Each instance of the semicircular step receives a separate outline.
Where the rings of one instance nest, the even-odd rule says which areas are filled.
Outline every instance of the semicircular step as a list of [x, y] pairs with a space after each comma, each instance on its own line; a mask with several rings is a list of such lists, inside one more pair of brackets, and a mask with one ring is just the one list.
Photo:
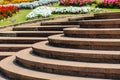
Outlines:
[[119, 24], [120, 26], [120, 19], [100, 19], [98, 20], [85, 20], [79, 21], [79, 24], [81, 28], [120, 28]]
[[119, 63], [120, 61], [120, 51], [111, 51], [97, 50], [93, 50], [77, 49], [71, 49], [67, 48], [55, 47], [48, 44], [48, 41], [42, 41], [44, 42], [39, 42], [34, 44], [32, 48], [33, 48], [33, 50], [35, 53], [37, 55], [50, 58], [65, 60], [80, 61], [94, 62], [103, 63], [101, 62], [106, 63], [104, 62], [111, 63]]
[[44, 72], [41, 72], [25, 68], [19, 65], [15, 62], [15, 56], [11, 56], [13, 57], [9, 57], [5, 59], [0, 62], [0, 71], [6, 76], [12, 79], [13, 80], [97, 80], [95, 79], [100, 80], [102, 79], [93, 78], [89, 78], [79, 77], [70, 76], [62, 75], [53, 74]]
[[80, 27], [76, 25], [61, 25], [63, 26], [58, 25], [54, 25], [52, 26], [21, 26], [15, 27], [14, 26], [13, 31], [63, 31], [64, 28], [69, 28], [76, 27]]
[[70, 61], [60, 60], [45, 58], [38, 56], [34, 55], [34, 52], [33, 54], [32, 49], [25, 49], [27, 50], [23, 50], [19, 52], [18, 52], [16, 59], [19, 64], [29, 68], [37, 70], [42, 71], [53, 73], [62, 74], [76, 76], [86, 76], [86, 75], [90, 77], [106, 78], [114, 78], [118, 79], [120, 78], [119, 74], [120, 76], [120, 64], [114, 64], [102, 63], [98, 63], [82, 62], [78, 62]]
[[94, 17], [97, 19], [111, 19], [120, 18], [120, 12], [111, 12], [113, 13], [109, 12], [107, 13], [102, 13], [94, 14]]
[[47, 37], [51, 35], [58, 34], [60, 34], [64, 32], [62, 31], [7, 31], [3, 32], [0, 32], [0, 36], [3, 37]]
[[[16, 54], [16, 52], [0, 52], [0, 60], [1, 60], [5, 58]], [[1, 80], [1, 79], [0, 78], [0, 80]]]
[[63, 22], [57, 21], [59, 22], [41, 22], [40, 26], [41, 25], [42, 26], [46, 26], [50, 25], [48, 26], [53, 25], [62, 25], [60, 26], [65, 25], [79, 25], [79, 22], [78, 21], [74, 21], [68, 22], [70, 21]]
[[0, 37], [0, 44], [31, 44], [41, 41], [43, 41], [47, 40], [47, 37]]
[[74, 37], [87, 38], [120, 38], [120, 29], [119, 28], [115, 28], [111, 29], [113, 28], [107, 29], [98, 29], [94, 28], [90, 29], [80, 28], [65, 28], [64, 31], [64, 35], [70, 37]]
[[48, 37], [49, 43], [50, 45], [64, 47], [71, 48], [86, 49], [90, 49], [94, 50], [92, 49], [97, 50], [95, 49], [100, 50], [120, 50], [120, 40], [118, 39], [98, 39], [94, 38], [96, 39], [92, 38], [76, 38], [66, 37], [62, 34], [58, 34], [60, 35], [56, 35], [50, 36]]

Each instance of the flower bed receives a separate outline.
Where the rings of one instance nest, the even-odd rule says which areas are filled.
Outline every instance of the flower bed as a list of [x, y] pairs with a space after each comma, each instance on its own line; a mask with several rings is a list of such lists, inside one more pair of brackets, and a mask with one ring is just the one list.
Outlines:
[[20, 9], [31, 9], [35, 8], [39, 6], [46, 5], [46, 4], [58, 2], [60, 0], [37, 0], [39, 1], [30, 2], [26, 2], [13, 4], [9, 4], [5, 5], [8, 6], [12, 5], [16, 6]]
[[52, 14], [76, 14], [83, 13], [81, 14], [86, 13], [97, 12], [101, 9], [98, 8], [94, 9], [96, 8], [84, 7], [71, 7], [73, 6], [67, 7], [53, 7], [41, 6], [43, 7], [39, 7], [35, 9], [26, 16], [26, 19], [30, 19], [38, 17], [47, 17], [51, 15]]
[[85, 5], [92, 4], [93, 1], [91, 0], [60, 0], [60, 4], [66, 6], [81, 6]]
[[120, 8], [120, 0], [103, 0], [102, 2], [97, 4], [97, 7], [104, 8]]
[[30, 0], [4, 0], [0, 2], [1, 5], [14, 3], [19, 3], [26, 2], [30, 2]]
[[13, 14], [19, 11], [18, 8], [19, 7], [11, 6], [0, 6], [0, 20], [2, 20], [9, 17], [12, 17]]

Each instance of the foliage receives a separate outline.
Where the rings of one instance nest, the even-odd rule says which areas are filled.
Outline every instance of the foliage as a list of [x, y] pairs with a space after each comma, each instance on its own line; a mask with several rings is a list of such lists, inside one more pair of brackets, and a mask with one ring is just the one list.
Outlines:
[[84, 7], [71, 7], [73, 6], [67, 7], [53, 7], [41, 6], [43, 7], [39, 7], [35, 9], [26, 16], [27, 19], [31, 19], [37, 17], [47, 17], [51, 15], [52, 14], [76, 14], [83, 13], [81, 14], [86, 13], [96, 12], [100, 10], [99, 8], [94, 9], [96, 8]]
[[4, 0], [0, 2], [1, 5], [14, 3], [19, 3], [26, 2], [30, 2], [30, 0]]
[[13, 14], [19, 11], [18, 8], [19, 7], [11, 6], [0, 6], [0, 20], [2, 20], [9, 17], [12, 17]]
[[120, 0], [104, 0], [96, 5], [98, 6], [96, 7], [105, 8], [120, 8]]
[[66, 6], [78, 6], [89, 5], [87, 4], [91, 5], [93, 1], [94, 0], [60, 0], [60, 4]]
[[60, 0], [37, 0], [39, 1], [30, 2], [26, 2], [13, 4], [7, 4], [6, 6], [10, 5], [8, 6], [12, 5], [16, 6], [20, 9], [31, 9], [35, 8], [39, 6], [45, 5], [51, 3], [58, 2]]

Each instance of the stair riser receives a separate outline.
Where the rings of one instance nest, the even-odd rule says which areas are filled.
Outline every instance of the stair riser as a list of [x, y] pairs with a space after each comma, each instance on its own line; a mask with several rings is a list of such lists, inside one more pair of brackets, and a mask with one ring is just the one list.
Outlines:
[[21, 74], [22, 75], [18, 74], [15, 74], [13, 70], [13, 72], [10, 72], [1, 68], [0, 69], [0, 70], [4, 76], [5, 76], [12, 80], [43, 80], [45, 79], [40, 79], [31, 77], [29, 76], [25, 76]]
[[60, 34], [64, 32], [57, 32], [55, 33], [16, 33], [12, 34], [6, 33], [0, 33], [0, 37], [47, 37], [51, 35]]
[[29, 47], [3, 47], [1, 48], [0, 46], [0, 51], [7, 52], [16, 52], [26, 48], [31, 48]]
[[77, 18], [73, 19], [71, 18], [67, 20], [71, 21], [75, 21], [86, 20], [90, 20], [95, 18], [93, 17], [80, 17], [82, 18]]
[[77, 22], [47, 22], [41, 23], [42, 26], [47, 25], [77, 25], [75, 26], [79, 25], [79, 22], [75, 21]]
[[38, 42], [47, 40], [48, 39], [44, 39], [42, 40], [0, 40], [0, 44], [32, 44]]
[[109, 38], [116, 39], [114, 38], [120, 39], [120, 34], [74, 34], [65, 32], [64, 35], [68, 37], [74, 37], [87, 38], [105, 38], [103, 39], [107, 38], [105, 39]]
[[[17, 63], [26, 67], [31, 68], [33, 69], [47, 72], [54, 73], [62, 74], [66, 75], [79, 76], [92, 77], [107, 78], [118, 78], [116, 79], [120, 78], [119, 74], [120, 76], [120, 70], [105, 69], [93, 68], [77, 67], [67, 66], [61, 65], [63, 66], [51, 64], [41, 63], [37, 63], [21, 59], [17, 57]], [[115, 70], [116, 73], [114, 73]]]
[[0, 61], [5, 58], [10, 56], [0, 56]]
[[[63, 31], [64, 28], [70, 28], [70, 27], [63, 27], [61, 26], [61, 27], [41, 27], [41, 28], [14, 28], [13, 31]], [[72, 27], [71, 27], [72, 28]]]
[[[59, 47], [67, 47], [67, 48], [77, 48], [77, 49], [91, 49], [91, 50], [120, 50], [120, 43], [119, 42], [113, 43], [112, 44], [110, 42], [109, 43], [108, 42], [89, 42], [89, 41], [79, 41], [78, 42], [76, 41], [74, 42], [74, 41], [63, 41], [63, 40], [60, 40], [60, 41], [58, 40], [49, 39], [49, 44], [54, 46], [59, 46]], [[107, 45], [107, 44], [109, 44]], [[105, 45], [106, 44], [106, 45]], [[110, 45], [109, 45], [110, 44]]]
[[115, 15], [103, 16], [104, 15], [100, 16], [95, 16], [95, 19], [119, 19], [120, 17], [120, 13], [119, 15]]
[[115, 54], [111, 55], [99, 54], [95, 53], [97, 54], [91, 54], [77, 53], [68, 53], [55, 51], [51, 51], [47, 50], [49, 51], [41, 49], [37, 49], [33, 48], [34, 53], [39, 56], [43, 56], [44, 57], [57, 59], [64, 60], [79, 61], [86, 62], [90, 62], [105, 63], [120, 63], [120, 58], [119, 60], [120, 55], [113, 55]]
[[105, 25], [99, 24], [82, 24], [81, 22], [80, 27], [81, 28], [120, 28], [120, 24], [103, 24]]

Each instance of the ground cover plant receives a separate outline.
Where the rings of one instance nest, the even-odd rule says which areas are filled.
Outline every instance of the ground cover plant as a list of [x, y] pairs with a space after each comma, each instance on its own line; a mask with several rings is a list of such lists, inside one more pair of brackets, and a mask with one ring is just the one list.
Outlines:
[[9, 17], [12, 17], [12, 15], [19, 11], [18, 7], [14, 6], [0, 6], [0, 20], [2, 20]]
[[26, 16], [27, 19], [30, 19], [38, 17], [38, 18], [41, 17], [47, 17], [51, 15], [52, 14], [84, 14], [93, 12], [97, 12], [101, 10], [98, 8], [84, 7], [71, 7], [73, 6], [67, 7], [53, 7], [41, 6], [43, 7], [39, 7], [35, 9]]
[[12, 4], [7, 4], [4, 6], [15, 6], [19, 8], [20, 9], [31, 9], [44, 5], [51, 3], [54, 3], [60, 1], [58, 0], [39, 0], [37, 1], [29, 2], [25, 2]]
[[0, 3], [1, 5], [5, 4], [18, 3], [26, 2], [30, 2], [30, 0], [2, 0]]
[[96, 7], [105, 8], [120, 8], [120, 0], [104, 0], [96, 5], [98, 6]]
[[90, 5], [95, 1], [91, 0], [60, 0], [60, 5], [69, 6], [81, 6]]

